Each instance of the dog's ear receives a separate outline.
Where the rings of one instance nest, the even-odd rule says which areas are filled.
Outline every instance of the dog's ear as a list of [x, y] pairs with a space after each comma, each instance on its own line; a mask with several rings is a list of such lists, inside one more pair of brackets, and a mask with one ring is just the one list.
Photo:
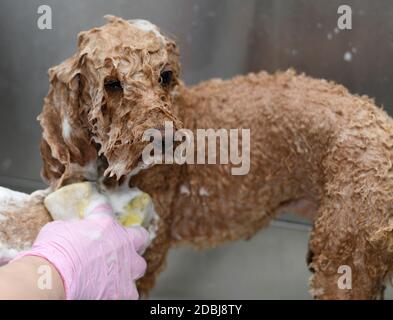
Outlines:
[[50, 89], [44, 101], [43, 111], [38, 118], [43, 129], [43, 133], [41, 145], [41, 154], [43, 161], [42, 177], [55, 188], [60, 186], [65, 183], [67, 179], [78, 179], [82, 180], [88, 177], [83, 177], [83, 169], [97, 159], [97, 153], [94, 144], [91, 140], [87, 119], [87, 112], [86, 107], [81, 104], [80, 95], [82, 91], [81, 87], [83, 80], [80, 70], [82, 59], [74, 56], [59, 65], [54, 67], [49, 70], [50, 83]]

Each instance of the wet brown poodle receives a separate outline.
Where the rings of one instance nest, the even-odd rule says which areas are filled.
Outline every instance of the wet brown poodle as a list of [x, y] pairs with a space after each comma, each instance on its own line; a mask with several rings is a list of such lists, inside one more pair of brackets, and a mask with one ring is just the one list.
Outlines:
[[[393, 120], [366, 97], [352, 95], [342, 86], [323, 80], [317, 80], [289, 71], [272, 75], [263, 72], [236, 77], [226, 82], [217, 78], [187, 89], [180, 81], [177, 44], [161, 34], [157, 28], [144, 21], [126, 21], [116, 17], [108, 17], [108, 24], [79, 34], [77, 54], [49, 71], [51, 86], [39, 118], [43, 129], [41, 149], [44, 165], [42, 174], [53, 190], [63, 185], [82, 180], [99, 180], [114, 188], [123, 183], [136, 186], [151, 195], [160, 218], [157, 236], [145, 255], [148, 263], [147, 273], [138, 285], [143, 294], [150, 290], [163, 266], [168, 249], [175, 244], [189, 244], [203, 248], [238, 239], [248, 239], [263, 227], [284, 208], [316, 208], [312, 215], [314, 225], [309, 244], [308, 266], [313, 273], [310, 292], [314, 297], [323, 299], [378, 298], [393, 269], [393, 196]], [[250, 172], [245, 175], [231, 175], [232, 164], [207, 164], [159, 165], [137, 172], [142, 150], [148, 142], [142, 140], [142, 133], [149, 128], [163, 129], [165, 121], [173, 121], [176, 128], [183, 127], [194, 131], [198, 128], [226, 129], [241, 128], [251, 129]], [[12, 252], [29, 246], [42, 225], [50, 219], [42, 204], [42, 193], [36, 193], [30, 197], [17, 197], [1, 208], [0, 231], [0, 252]], [[352, 269], [352, 289], [339, 289], [339, 268], [344, 265]], [[12, 199], [10, 193], [2, 199]]]

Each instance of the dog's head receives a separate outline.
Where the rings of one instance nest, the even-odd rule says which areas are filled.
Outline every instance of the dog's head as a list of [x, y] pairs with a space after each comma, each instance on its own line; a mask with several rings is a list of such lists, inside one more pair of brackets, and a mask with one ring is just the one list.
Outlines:
[[172, 96], [178, 81], [179, 72], [178, 51], [175, 43], [160, 33], [157, 27], [144, 20], [134, 20], [128, 21], [108, 15], [108, 23], [104, 26], [80, 33], [78, 37], [78, 49], [75, 55], [49, 70], [50, 82], [50, 89], [45, 101], [43, 111], [39, 118], [43, 131], [41, 150], [44, 163], [42, 176], [53, 185], [58, 186], [70, 180], [90, 179], [103, 166], [103, 175], [118, 179], [130, 173], [139, 163], [144, 146], [148, 143], [142, 139], [144, 132], [151, 128], [162, 130], [166, 121], [172, 121], [175, 128], [181, 127], [172, 104]]

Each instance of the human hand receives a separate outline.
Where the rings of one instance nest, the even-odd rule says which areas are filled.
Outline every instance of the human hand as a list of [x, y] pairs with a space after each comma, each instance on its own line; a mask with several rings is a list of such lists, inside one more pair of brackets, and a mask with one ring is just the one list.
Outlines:
[[139, 296], [134, 282], [143, 275], [146, 269], [146, 263], [141, 255], [148, 245], [149, 239], [148, 231], [141, 227], [124, 228], [110, 217], [111, 209], [108, 205], [102, 204], [94, 208], [89, 216], [83, 220], [55, 221], [47, 224], [41, 230], [31, 249], [20, 254], [16, 259], [27, 256], [37, 256], [48, 260], [58, 271], [63, 281], [66, 299], [138, 299]]

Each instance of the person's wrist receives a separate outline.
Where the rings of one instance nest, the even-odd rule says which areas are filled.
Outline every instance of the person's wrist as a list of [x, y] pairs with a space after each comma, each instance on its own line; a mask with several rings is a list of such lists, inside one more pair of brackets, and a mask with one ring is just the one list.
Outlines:
[[59, 272], [53, 264], [46, 259], [42, 257], [34, 256], [27, 256], [21, 260], [31, 265], [36, 272], [37, 276], [37, 285], [38, 289], [43, 291], [44, 294], [48, 294], [50, 299], [65, 300], [65, 290], [62, 277]]
[[[69, 260], [66, 258], [65, 253], [50, 246], [35, 245], [31, 249], [18, 255], [12, 262], [15, 261], [15, 262], [26, 259], [30, 261], [36, 262], [35, 267], [40, 269], [43, 274], [46, 271], [51, 274], [51, 280], [55, 279], [56, 280], [55, 284], [61, 283], [62, 295], [62, 299], [74, 299], [74, 288], [70, 285], [72, 281], [69, 279], [72, 279], [74, 275], [73, 269], [70, 265]], [[45, 277], [43, 277], [39, 280], [45, 281]], [[41, 261], [41, 264], [37, 265], [37, 261]], [[47, 265], [50, 269], [46, 268]], [[39, 271], [37, 268], [37, 272]]]
[[4, 267], [5, 271], [10, 273], [10, 278], [18, 278], [14, 280], [23, 282], [26, 290], [32, 293], [30, 298], [27, 294], [26, 299], [55, 299], [60, 300], [65, 299], [65, 290], [63, 285], [63, 281], [58, 271], [49, 261], [42, 257], [30, 255], [27, 255], [11, 262]]

